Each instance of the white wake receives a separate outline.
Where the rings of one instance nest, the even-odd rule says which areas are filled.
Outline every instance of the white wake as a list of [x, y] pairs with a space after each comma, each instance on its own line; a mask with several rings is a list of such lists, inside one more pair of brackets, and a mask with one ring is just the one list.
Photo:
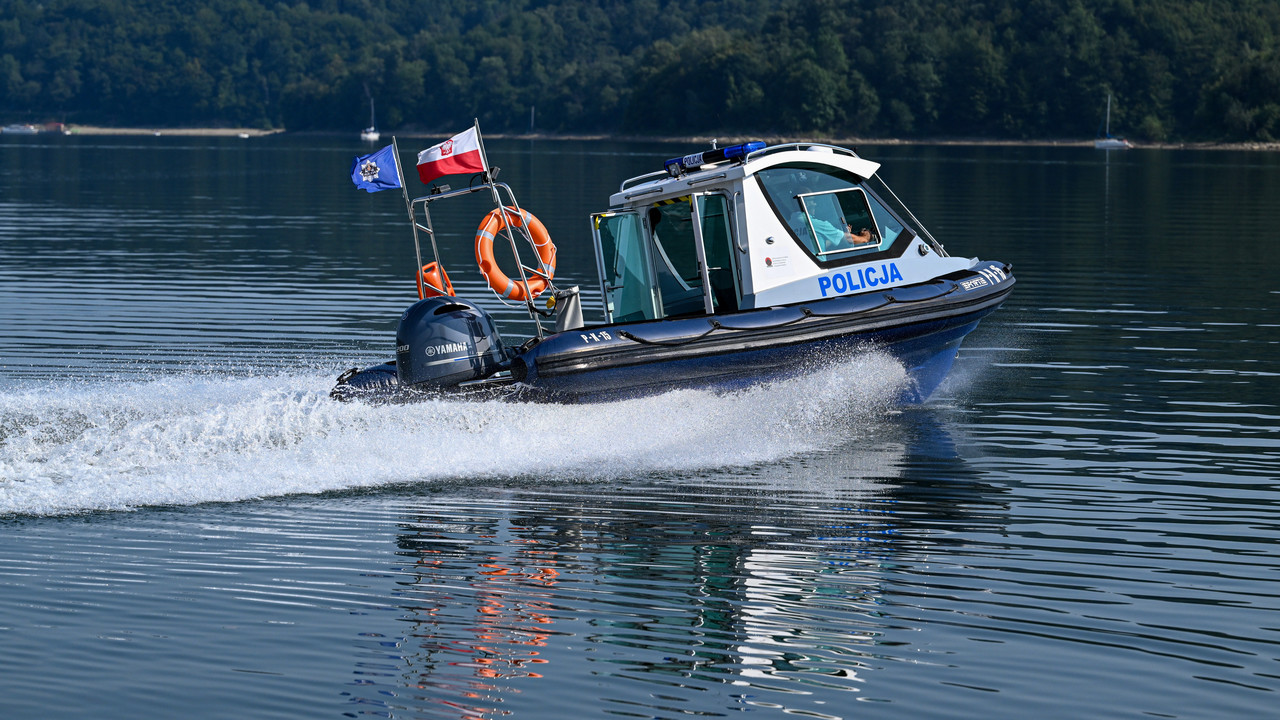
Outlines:
[[177, 375], [130, 382], [55, 383], [47, 386], [0, 390], [0, 515], [52, 514], [245, 499], [417, 482], [503, 478], [594, 479], [755, 464], [837, 444], [850, 428], [884, 414], [908, 381], [903, 367], [887, 356], [868, 355], [803, 376], [728, 394], [682, 390], [644, 399], [588, 405], [562, 405], [444, 400], [397, 406], [374, 406], [329, 400], [333, 375], [313, 373], [246, 377]]

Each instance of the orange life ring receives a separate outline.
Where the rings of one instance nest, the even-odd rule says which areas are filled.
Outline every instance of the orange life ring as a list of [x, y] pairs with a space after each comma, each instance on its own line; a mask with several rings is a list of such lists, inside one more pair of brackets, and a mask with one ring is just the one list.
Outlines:
[[454, 290], [445, 270], [435, 262], [422, 266], [420, 273], [419, 295], [420, 299], [444, 295], [455, 296]]
[[[478, 227], [475, 239], [476, 261], [490, 288], [501, 297], [519, 302], [538, 297], [549, 285], [555, 271], [556, 261], [556, 249], [544, 225], [528, 211], [522, 210], [517, 215], [516, 208], [508, 206], [505, 210], [497, 208], [487, 214]], [[493, 252], [494, 240], [502, 229], [507, 226], [508, 217], [515, 228], [526, 223], [541, 265], [534, 273], [530, 273], [527, 284], [520, 280], [513, 280], [504, 273], [495, 261]]]

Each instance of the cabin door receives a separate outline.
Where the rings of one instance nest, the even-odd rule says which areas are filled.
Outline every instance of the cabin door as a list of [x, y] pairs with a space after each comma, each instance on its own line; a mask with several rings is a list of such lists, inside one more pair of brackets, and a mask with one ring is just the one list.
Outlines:
[[730, 313], [739, 310], [741, 294], [737, 264], [733, 247], [728, 200], [726, 196], [718, 194], [694, 195], [698, 201], [693, 209], [697, 216], [694, 220], [695, 235], [701, 255], [707, 312]]
[[627, 322], [656, 319], [660, 317], [647, 235], [637, 211], [596, 213], [592, 220], [598, 270], [605, 307], [607, 322]]
[[647, 223], [652, 241], [654, 270], [662, 317], [732, 312], [738, 310], [740, 294], [735, 256], [732, 250], [727, 198], [718, 194], [693, 194], [655, 202], [648, 211]]

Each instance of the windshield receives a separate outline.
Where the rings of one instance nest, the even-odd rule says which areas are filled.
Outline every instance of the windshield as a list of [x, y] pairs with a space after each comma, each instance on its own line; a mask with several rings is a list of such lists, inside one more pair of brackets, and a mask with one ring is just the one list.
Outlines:
[[638, 215], [634, 212], [596, 215], [595, 221], [602, 273], [603, 290], [609, 316], [616, 322], [624, 322], [657, 318], [658, 314], [652, 287], [649, 255], [645, 242], [645, 234]]

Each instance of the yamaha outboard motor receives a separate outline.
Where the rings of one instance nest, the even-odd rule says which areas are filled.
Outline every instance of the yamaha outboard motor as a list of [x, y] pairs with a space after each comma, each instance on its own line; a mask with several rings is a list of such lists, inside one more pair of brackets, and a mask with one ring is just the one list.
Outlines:
[[449, 296], [426, 298], [409, 307], [402, 316], [397, 332], [396, 373], [401, 384], [425, 389], [449, 387], [462, 382], [484, 378], [504, 368], [509, 355], [490, 315], [472, 302]]

